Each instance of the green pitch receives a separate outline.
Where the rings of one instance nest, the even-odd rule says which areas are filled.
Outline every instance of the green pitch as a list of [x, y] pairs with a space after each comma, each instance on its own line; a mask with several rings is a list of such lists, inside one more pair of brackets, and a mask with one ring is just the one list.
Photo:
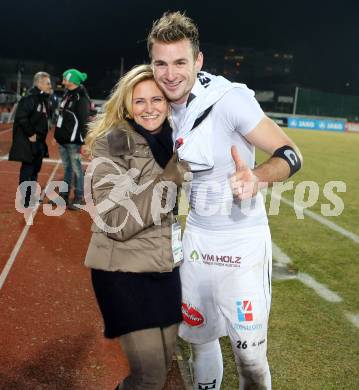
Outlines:
[[[270, 323], [268, 355], [272, 374], [273, 389], [299, 390], [304, 389], [332, 390], [343, 389], [354, 390], [359, 388], [359, 244], [322, 223], [304, 214], [304, 219], [298, 219], [293, 208], [282, 202], [278, 214], [269, 217], [273, 241], [292, 261], [290, 268], [307, 275], [341, 299], [337, 302], [331, 302], [320, 296], [316, 290], [304, 284], [299, 280], [273, 280], [273, 296]], [[288, 129], [287, 132], [300, 148], [304, 156], [304, 167], [293, 179], [293, 189], [282, 194], [286, 199], [293, 202], [296, 189], [299, 196], [298, 184], [305, 188], [303, 181], [311, 182], [311, 191], [318, 191], [318, 199], [308, 210], [359, 236], [359, 134], [295, 130]], [[234, 390], [239, 388], [232, 352], [227, 338], [223, 338], [221, 342], [223, 351], [225, 369], [222, 390]], [[333, 210], [334, 205], [323, 193], [325, 186], [334, 181], [344, 182], [346, 192], [333, 191], [342, 201], [345, 207], [339, 216], [323, 216], [321, 212], [324, 205]], [[309, 194], [309, 186], [298, 201], [305, 205]], [[259, 163], [267, 157], [259, 152], [256, 159]], [[266, 200], [267, 209], [270, 204], [270, 193]]]

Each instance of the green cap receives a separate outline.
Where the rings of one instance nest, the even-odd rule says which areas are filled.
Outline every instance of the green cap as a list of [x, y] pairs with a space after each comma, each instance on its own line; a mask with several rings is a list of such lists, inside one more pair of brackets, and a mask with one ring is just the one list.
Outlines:
[[68, 69], [70, 70], [66, 70], [63, 74], [63, 78], [77, 85], [79, 85], [87, 79], [87, 74], [85, 73], [83, 73], [75, 69]]

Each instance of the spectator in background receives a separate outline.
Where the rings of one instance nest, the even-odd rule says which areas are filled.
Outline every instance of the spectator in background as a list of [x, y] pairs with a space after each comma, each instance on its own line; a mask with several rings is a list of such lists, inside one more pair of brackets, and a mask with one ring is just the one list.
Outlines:
[[53, 89], [52, 88], [49, 100], [49, 103], [51, 115], [49, 119], [50, 119], [50, 125], [51, 127], [56, 125], [57, 114], [56, 114], [58, 110], [59, 100], [58, 96], [55, 94]]
[[[48, 131], [49, 105], [49, 95], [51, 91], [51, 86], [50, 75], [45, 72], [39, 72], [34, 75], [33, 87], [28, 91], [27, 95], [20, 99], [15, 115], [13, 130], [13, 139], [11, 148], [9, 154], [9, 160], [22, 162], [20, 173], [19, 184], [28, 181], [36, 182], [42, 163], [43, 158], [48, 156], [48, 148], [46, 142], [46, 138]], [[24, 207], [34, 206], [36, 184], [28, 186], [22, 194], [22, 201]]]
[[[67, 90], [64, 95], [61, 103], [59, 107], [59, 115], [56, 126], [55, 133], [55, 138], [59, 145], [59, 150], [63, 165], [64, 171], [64, 180], [68, 186], [67, 192], [60, 192], [60, 196], [64, 199], [67, 205], [70, 210], [78, 210], [77, 205], [83, 205], [84, 201], [83, 197], [84, 193], [84, 176], [81, 163], [81, 147], [84, 143], [84, 141], [87, 131], [87, 124], [89, 120], [90, 99], [86, 90], [82, 84], [87, 78], [87, 74], [74, 69], [68, 69], [63, 74], [63, 85]], [[73, 177], [75, 177], [75, 184], [74, 188], [75, 196], [72, 202], [69, 199], [71, 188], [73, 184]]]

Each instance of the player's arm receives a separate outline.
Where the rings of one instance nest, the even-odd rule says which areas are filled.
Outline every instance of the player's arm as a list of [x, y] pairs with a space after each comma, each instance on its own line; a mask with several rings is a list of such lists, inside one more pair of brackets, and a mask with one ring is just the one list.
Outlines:
[[271, 155], [267, 160], [252, 170], [247, 165], [245, 161], [241, 159], [235, 146], [232, 146], [231, 152], [235, 165], [235, 172], [230, 179], [232, 189], [234, 196], [241, 200], [247, 199], [253, 197], [262, 188], [269, 187], [275, 182], [279, 182], [285, 180], [301, 168], [303, 159], [299, 150], [292, 140], [287, 136], [279, 126], [275, 124], [272, 120], [265, 116], [260, 121], [253, 130], [247, 133], [245, 137], [252, 145]]
[[270, 155], [266, 161], [253, 169], [249, 168], [244, 160], [239, 154], [235, 146], [232, 146], [231, 152], [235, 165], [235, 171], [231, 178], [231, 184], [234, 195], [240, 199], [246, 199], [255, 195], [260, 188], [272, 185], [274, 182], [283, 181], [300, 169], [303, 160], [300, 151], [294, 143], [277, 124], [265, 115], [254, 97], [254, 93], [247, 89], [239, 88], [235, 88], [232, 92], [228, 93], [223, 101], [226, 99], [224, 108], [229, 122], [233, 127], [234, 131], [238, 132], [252, 145]]
[[264, 117], [253, 130], [246, 134], [245, 138], [254, 146], [271, 155], [267, 160], [252, 170], [247, 165], [244, 160], [241, 159], [235, 146], [231, 148], [232, 157], [235, 163], [235, 172], [231, 178], [231, 185], [234, 196], [241, 200], [247, 199], [254, 196], [260, 189], [271, 185], [275, 182], [279, 182], [285, 180], [301, 168], [303, 159], [299, 150], [292, 140], [286, 135], [280, 127], [267, 117]]
[[285, 180], [301, 168], [303, 162], [303, 158], [298, 148], [295, 144], [276, 123], [269, 118], [265, 116], [254, 129], [245, 136], [248, 142], [271, 156], [264, 162], [253, 169], [253, 173], [257, 178], [259, 182], [264, 182], [270, 185], [274, 182], [279, 182]]

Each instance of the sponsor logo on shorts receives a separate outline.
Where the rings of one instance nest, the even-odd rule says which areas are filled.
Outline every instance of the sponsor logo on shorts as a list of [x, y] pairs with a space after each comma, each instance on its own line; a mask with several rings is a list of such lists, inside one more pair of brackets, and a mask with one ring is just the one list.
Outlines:
[[192, 327], [199, 327], [203, 325], [204, 325], [205, 321], [204, 317], [197, 308], [196, 308], [190, 304], [184, 303], [182, 303], [182, 313], [183, 321], [187, 324]]
[[220, 255], [212, 254], [204, 253], [206, 254], [201, 253], [201, 257], [198, 252], [199, 251], [194, 250], [190, 253], [189, 260], [192, 262], [197, 262], [201, 261], [203, 263], [208, 265], [212, 265], [230, 267], [240, 267], [241, 263], [241, 257], [237, 256], [227, 255]]
[[244, 301], [238, 301], [236, 302], [237, 308], [237, 313], [238, 321], [241, 322], [249, 322], [253, 321], [253, 312], [252, 305], [251, 301], [247, 300], [242, 300]]
[[254, 318], [253, 313], [253, 305], [251, 301], [249, 300], [244, 300], [242, 301], [237, 301], [236, 304], [237, 312], [237, 316], [239, 323], [235, 323], [234, 326], [237, 331], [252, 331], [260, 329], [262, 329], [263, 325], [259, 323], [250, 323], [252, 322]]
[[238, 340], [236, 345], [238, 349], [242, 349], [244, 350], [248, 348], [249, 347], [259, 347], [265, 343], [266, 339], [261, 339], [261, 340], [257, 342], [258, 341], [253, 341], [251, 344], [246, 341]]
[[238, 256], [224, 255], [202, 254], [202, 261], [204, 264], [221, 266], [232, 267], [240, 267], [241, 261], [241, 257]]
[[198, 390], [207, 390], [216, 389], [216, 379], [215, 379], [211, 382], [207, 382], [209, 383], [203, 382], [199, 382], [198, 385]]
[[252, 347], [258, 347], [264, 344], [266, 340], [267, 339], [263, 339], [257, 342], [253, 342], [252, 344]]
[[234, 327], [237, 331], [251, 331], [258, 330], [263, 328], [263, 325], [261, 324], [255, 324], [245, 325], [236, 323], [235, 322]]

